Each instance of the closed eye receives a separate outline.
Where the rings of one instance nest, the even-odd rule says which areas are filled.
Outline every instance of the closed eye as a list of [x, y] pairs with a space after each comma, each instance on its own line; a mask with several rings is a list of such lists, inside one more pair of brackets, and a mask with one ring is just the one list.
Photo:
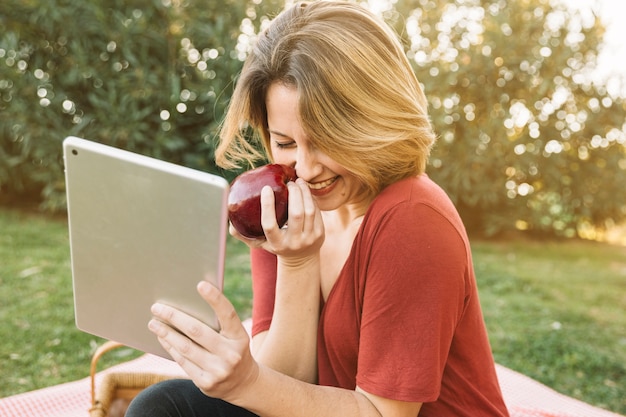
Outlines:
[[295, 142], [296, 141], [274, 141], [274, 144], [276, 148], [281, 149], [288, 149], [297, 146]]
[[272, 145], [275, 149], [280, 150], [293, 149], [297, 147], [297, 144], [294, 138], [280, 131], [269, 129], [270, 136], [271, 142], [272, 140]]

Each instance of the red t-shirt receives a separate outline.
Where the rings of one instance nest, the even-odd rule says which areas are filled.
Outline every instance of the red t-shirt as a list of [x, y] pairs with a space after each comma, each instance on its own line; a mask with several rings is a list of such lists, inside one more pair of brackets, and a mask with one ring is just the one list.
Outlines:
[[[318, 362], [319, 384], [353, 389], [357, 386], [370, 393], [390, 399], [424, 403], [418, 416], [456, 417], [509, 416], [501, 394], [480, 306], [468, 239], [460, 217], [444, 191], [424, 175], [390, 185], [372, 202], [357, 233], [349, 256], [322, 309], [318, 335]], [[274, 256], [261, 250], [252, 250], [253, 292], [253, 335], [270, 327], [273, 309], [276, 275], [276, 260]]]

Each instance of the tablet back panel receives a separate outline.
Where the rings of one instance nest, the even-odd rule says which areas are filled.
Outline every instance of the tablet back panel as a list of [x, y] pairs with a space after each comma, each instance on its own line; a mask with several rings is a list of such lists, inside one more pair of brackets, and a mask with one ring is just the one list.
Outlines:
[[70, 137], [63, 141], [76, 324], [79, 329], [101, 337], [117, 341], [146, 352], [169, 357], [146, 326], [151, 318], [150, 306], [157, 301], [176, 306], [215, 328], [219, 326], [212, 310], [196, 292], [196, 284], [204, 278], [222, 289], [227, 228], [227, 181], [220, 177], [78, 138]]

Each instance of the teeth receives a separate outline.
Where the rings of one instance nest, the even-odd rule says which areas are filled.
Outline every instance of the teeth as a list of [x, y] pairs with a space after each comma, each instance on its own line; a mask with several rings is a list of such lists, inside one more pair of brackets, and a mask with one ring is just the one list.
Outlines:
[[313, 184], [311, 183], [307, 183], [310, 189], [319, 190], [329, 186], [330, 185], [335, 182], [338, 177], [334, 177], [330, 179], [325, 181]]

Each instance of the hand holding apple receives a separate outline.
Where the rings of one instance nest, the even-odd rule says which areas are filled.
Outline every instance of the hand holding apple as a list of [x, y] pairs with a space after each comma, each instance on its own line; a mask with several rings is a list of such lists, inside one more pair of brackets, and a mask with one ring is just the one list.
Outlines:
[[279, 164], [269, 164], [245, 172], [238, 176], [231, 184], [228, 201], [229, 219], [235, 229], [242, 235], [249, 238], [260, 238], [265, 236], [261, 224], [261, 206], [260, 201], [261, 191], [264, 186], [270, 186], [274, 192], [275, 208], [278, 226], [281, 227], [286, 223], [288, 214], [288, 200], [289, 192], [286, 184], [290, 181], [295, 181], [297, 177], [295, 171], [292, 167]]

